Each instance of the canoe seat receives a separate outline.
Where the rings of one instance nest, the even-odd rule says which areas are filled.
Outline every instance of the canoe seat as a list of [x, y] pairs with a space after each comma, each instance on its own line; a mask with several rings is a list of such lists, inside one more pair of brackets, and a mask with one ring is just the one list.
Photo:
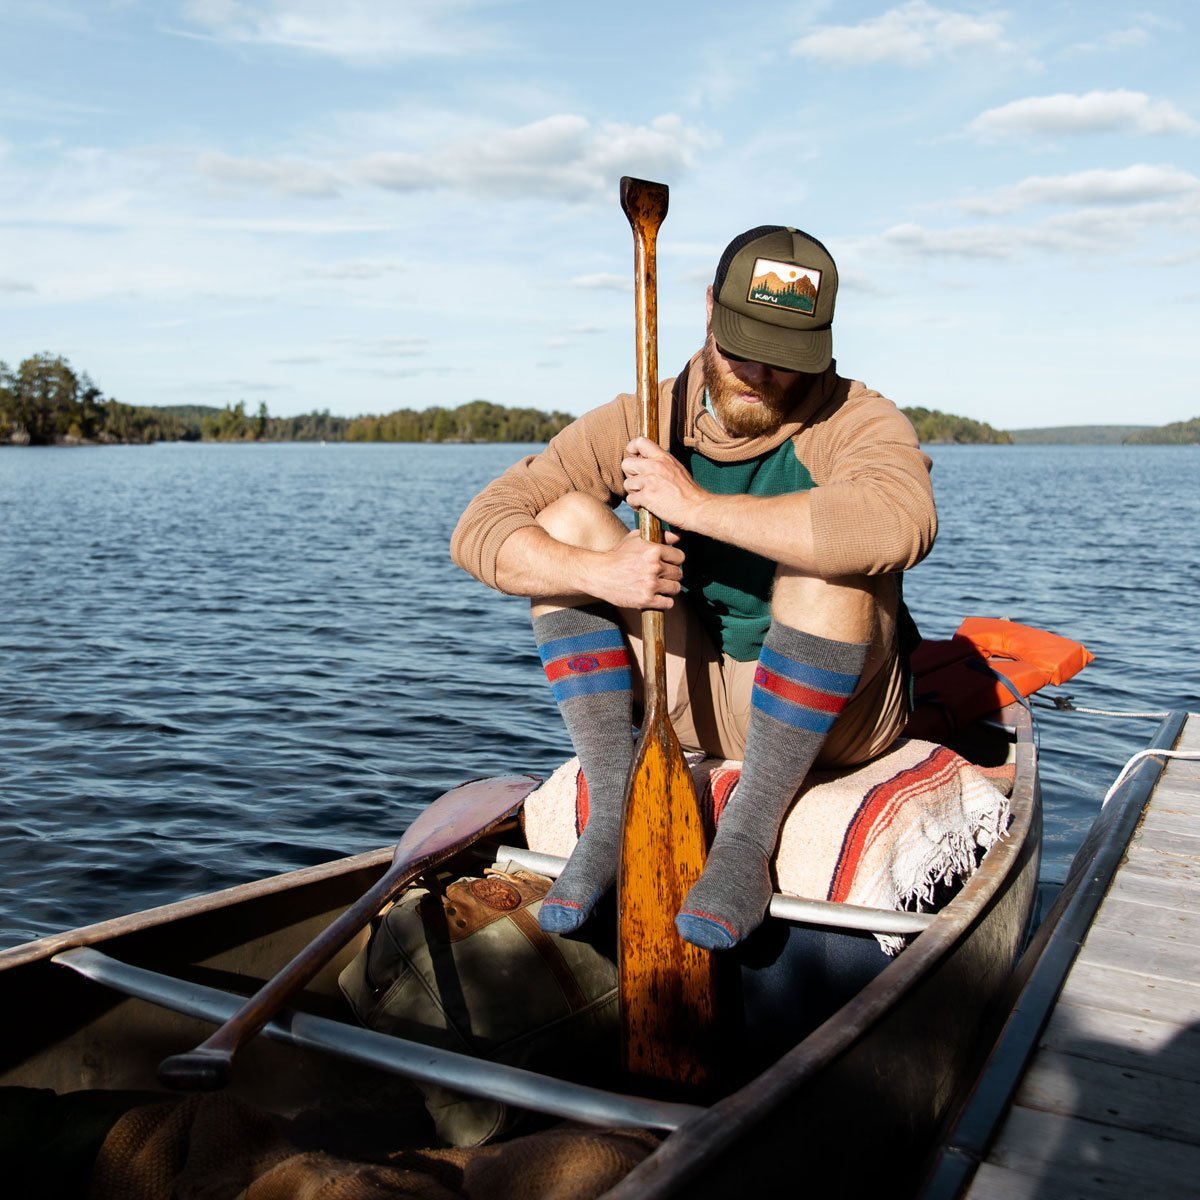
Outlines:
[[[932, 904], [940, 888], [957, 886], [971, 874], [983, 852], [1004, 833], [1008, 820], [1012, 772], [979, 769], [945, 746], [914, 739], [900, 739], [884, 755], [853, 769], [810, 773], [785, 819], [774, 863], [778, 890], [785, 895], [884, 909], [917, 909]], [[567, 858], [588, 818], [587, 784], [573, 757], [527, 798], [522, 814], [525, 837], [531, 850]], [[689, 760], [709, 838], [740, 777], [741, 763], [692, 755]], [[903, 936], [876, 934], [883, 949], [894, 956], [906, 944]]]

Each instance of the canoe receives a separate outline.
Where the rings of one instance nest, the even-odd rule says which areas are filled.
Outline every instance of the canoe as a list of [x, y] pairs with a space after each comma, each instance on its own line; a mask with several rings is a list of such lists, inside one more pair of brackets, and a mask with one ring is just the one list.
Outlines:
[[[338, 1097], [383, 1094], [398, 1072], [604, 1127], [639, 1127], [658, 1131], [662, 1141], [608, 1196], [771, 1194], [785, 1186], [834, 1187], [849, 1195], [902, 1194], [916, 1184], [943, 1121], [967, 1092], [1006, 1012], [1006, 987], [1029, 933], [1036, 895], [1041, 839], [1041, 806], [1032, 718], [1026, 706], [1013, 704], [965, 732], [954, 748], [979, 764], [1016, 763], [1009, 828], [957, 894], [934, 915], [899, 915], [916, 932], [909, 945], [832, 1015], [737, 1089], [708, 1103], [621, 1094], [420, 1047], [355, 1026], [337, 990], [337, 975], [362, 943], [352, 944], [312, 981], [294, 1006], [240, 1053], [232, 1085], [240, 1098], [272, 1112], [291, 1113]], [[0, 1087], [153, 1093], [159, 1060], [200, 1040], [387, 871], [392, 851], [386, 848], [72, 931], [0, 952]], [[781, 899], [771, 911], [830, 927], [833, 905], [797, 912]], [[519, 841], [516, 827], [503, 831], [500, 840]], [[480, 850], [473, 847], [469, 867], [478, 872]]]

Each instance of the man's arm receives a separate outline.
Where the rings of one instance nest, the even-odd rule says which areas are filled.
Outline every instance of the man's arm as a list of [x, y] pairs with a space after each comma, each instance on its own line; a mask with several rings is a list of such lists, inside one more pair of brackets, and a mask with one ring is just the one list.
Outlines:
[[912, 425], [888, 400], [856, 384], [848, 400], [830, 418], [815, 422], [803, 445], [804, 459], [819, 486], [809, 491], [771, 497], [713, 495], [698, 487], [683, 466], [653, 445], [634, 438], [621, 465], [627, 479], [628, 502], [634, 507], [645, 506], [676, 528], [693, 531], [754, 552], [798, 572], [825, 579], [854, 575], [873, 575], [908, 569], [928, 553], [936, 534], [937, 521], [929, 475], [929, 460], [921, 451]]
[[699, 487], [679, 461], [653, 443], [638, 437], [629, 444], [629, 452], [622, 464], [627, 478], [627, 502], [634, 508], [646, 507], [670, 525], [757, 553], [763, 557], [804, 574], [819, 575], [814, 551], [809, 493], [803, 492], [771, 497], [714, 494]]
[[[667, 545], [644, 542], [636, 531], [616, 534], [618, 540], [606, 549], [594, 549], [573, 545], [553, 537], [539, 525], [516, 530], [501, 545], [496, 561], [496, 582], [502, 592], [534, 598], [563, 600], [600, 599], [621, 608], [668, 610], [681, 589], [683, 553], [674, 547], [679, 535], [667, 532]], [[595, 530], [605, 542], [607, 530]], [[624, 528], [613, 517], [613, 526]]]
[[[628, 534], [611, 510], [626, 493], [620, 460], [637, 426], [636, 400], [624, 395], [612, 403], [583, 416], [556, 436], [541, 454], [521, 460], [477, 495], [461, 517], [451, 539], [451, 555], [455, 563], [488, 585], [508, 593], [536, 598], [597, 598], [622, 607], [669, 608], [680, 589], [682, 552], [674, 548], [675, 535], [669, 535], [665, 547], [643, 542], [634, 534]], [[591, 532], [584, 538], [575, 529], [565, 533], [556, 521], [554, 537], [542, 526], [543, 514], [568, 494], [583, 502]], [[660, 386], [660, 422], [669, 419], [670, 380]]]

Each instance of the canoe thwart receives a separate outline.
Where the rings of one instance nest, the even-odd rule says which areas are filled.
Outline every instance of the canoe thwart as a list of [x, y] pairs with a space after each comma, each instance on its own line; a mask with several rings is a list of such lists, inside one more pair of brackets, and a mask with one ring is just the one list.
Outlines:
[[[867, 907], [843, 903], [807, 899], [774, 893], [767, 912], [772, 917], [789, 922], [891, 935], [920, 933], [934, 921], [936, 914]], [[480, 854], [499, 863], [506, 861], [555, 879], [567, 863], [565, 858], [508, 845], [480, 848]]]
[[[316, 1050], [423, 1083], [435, 1084], [523, 1108], [598, 1126], [674, 1130], [705, 1110], [695, 1105], [639, 1098], [541, 1075], [534, 1072], [418, 1043], [326, 1018], [285, 1010], [268, 1023], [261, 1032], [270, 1039], [306, 1049]], [[60, 952], [51, 961], [125, 995], [218, 1025], [227, 1020], [243, 1003], [242, 997], [128, 964], [87, 946]]]

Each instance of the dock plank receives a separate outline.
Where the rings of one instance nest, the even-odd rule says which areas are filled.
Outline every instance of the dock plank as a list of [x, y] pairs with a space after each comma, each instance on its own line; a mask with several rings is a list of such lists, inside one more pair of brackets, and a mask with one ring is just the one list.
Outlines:
[[1146, 1016], [1176, 1024], [1200, 1023], [1200, 986], [1194, 978], [1187, 980], [1156, 979], [1137, 972], [1077, 961], [1060, 995], [1060, 1002], [1104, 1008], [1114, 1012], [1124, 1012], [1137, 1016]]
[[1140, 937], [1133, 933], [1095, 925], [1089, 933], [1079, 956], [1086, 962], [1188, 983], [1195, 978], [1197, 962], [1196, 946], [1182, 941], [1166, 941]]
[[1056, 1052], [1186, 1080], [1200, 1080], [1200, 1027], [1163, 1019], [1144, 1013], [1073, 1003], [1064, 992], [1038, 1044]]
[[1098, 1200], [1187, 1196], [1200, 1175], [1200, 1146], [1050, 1113], [1033, 1111], [1018, 1105], [1010, 1111], [988, 1159], [994, 1166], [1027, 1176], [1027, 1190], [1020, 1194], [1054, 1200], [1094, 1197]]
[[1200, 912], [1200, 879], [1194, 880], [1181, 879], [1148, 873], [1133, 873], [1126, 870], [1119, 873], [1108, 893], [1108, 898], [1171, 909], [1181, 908]]
[[1026, 1108], [1078, 1118], [1099, 1125], [1190, 1143], [1200, 1148], [1200, 1082], [1163, 1075], [1151, 1069], [1137, 1069], [1046, 1049], [1037, 1054], [1017, 1093], [1015, 1103]]
[[[1189, 945], [1200, 942], [1200, 911], [1133, 903], [1110, 893], [1099, 913], [1093, 929], [1119, 930], [1137, 938], [1168, 942], [1188, 941]], [[1192, 955], [1193, 963], [1197, 959]]]
[[1200, 836], [1200, 796], [1196, 796], [1192, 805], [1177, 801], [1170, 804], [1156, 805], [1142, 823], [1142, 828], [1149, 831], [1188, 836], [1194, 839]]
[[1158, 877], [1195, 882], [1200, 882], [1200, 859], [1193, 855], [1175, 854], [1143, 848], [1136, 848], [1130, 852], [1121, 868], [1122, 873], [1149, 874]]
[[1147, 828], [1144, 824], [1135, 832], [1132, 847], [1147, 849], [1174, 856], [1195, 859], [1200, 859], [1200, 834], [1193, 835], [1152, 828]]

